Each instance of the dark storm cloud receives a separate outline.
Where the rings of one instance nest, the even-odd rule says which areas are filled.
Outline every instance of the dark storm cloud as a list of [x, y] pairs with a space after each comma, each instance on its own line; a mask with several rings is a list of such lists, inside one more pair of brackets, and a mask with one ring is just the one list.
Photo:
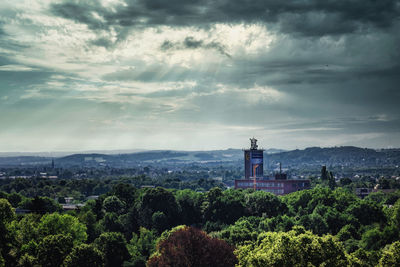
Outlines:
[[[205, 27], [213, 23], [229, 23], [248, 22], [275, 23], [281, 31], [297, 33], [308, 36], [317, 36], [350, 33], [366, 29], [372, 26], [379, 28], [386, 28], [391, 26], [393, 22], [399, 19], [400, 0], [356, 0], [352, 1], [338, 0], [321, 1], [317, 0], [293, 1], [267, 0], [259, 0], [245, 1], [233, 0], [229, 1], [225, 0], [216, 1], [212, 0], [190, 0], [186, 1], [180, 0], [171, 1], [155, 0], [144, 0], [126, 1], [126, 6], [116, 6], [113, 10], [102, 7], [97, 1], [76, 1], [72, 2], [68, 0], [51, 6], [51, 12], [59, 16], [85, 24], [94, 29], [107, 29], [111, 27], [148, 26], [160, 25]], [[103, 20], [96, 17], [94, 12], [101, 16]]]
[[208, 42], [202, 40], [198, 40], [191, 36], [187, 36], [183, 41], [184, 42], [173, 42], [168, 40], [164, 41], [160, 47], [160, 49], [164, 51], [171, 50], [192, 49], [196, 49], [200, 48], [207, 49], [213, 49], [220, 53], [221, 54], [226, 56], [230, 58], [231, 56], [226, 50], [225, 46], [219, 43], [214, 41]]
[[82, 23], [87, 25], [93, 29], [103, 29], [108, 28], [107, 24], [103, 23], [95, 17], [93, 12], [99, 12], [97, 13], [102, 14], [107, 11], [103, 9], [98, 1], [94, 1], [90, 4], [86, 2], [81, 2], [77, 1], [73, 2], [69, 1], [65, 1], [64, 3], [60, 4], [53, 4], [51, 8], [52, 13], [56, 15]]
[[99, 38], [95, 40], [91, 41], [91, 45], [92, 44], [96, 46], [99, 46], [107, 48], [113, 47], [114, 43], [110, 40], [106, 38], [102, 37], [103, 38]]

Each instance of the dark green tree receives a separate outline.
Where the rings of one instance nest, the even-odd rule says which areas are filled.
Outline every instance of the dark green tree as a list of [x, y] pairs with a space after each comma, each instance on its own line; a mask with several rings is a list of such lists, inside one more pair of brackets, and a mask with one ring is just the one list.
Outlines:
[[95, 246], [86, 244], [82, 244], [78, 246], [73, 248], [70, 254], [65, 258], [64, 262], [64, 266], [67, 267], [73, 267], [80, 266], [93, 267], [97, 266], [101, 267], [104, 266], [104, 261], [102, 253], [98, 250]]
[[106, 198], [105, 198], [103, 202], [103, 206], [106, 212], [110, 212], [118, 214], [124, 213], [123, 212], [125, 208], [125, 203], [121, 201], [118, 197], [114, 196], [110, 196]]
[[160, 187], [155, 188], [151, 188], [144, 192], [137, 204], [138, 218], [141, 226], [148, 228], [152, 228], [152, 216], [154, 212], [159, 211], [164, 213], [166, 217], [166, 223], [169, 228], [176, 224], [178, 220], [179, 208], [178, 204], [173, 194], [169, 191]]
[[124, 237], [121, 233], [112, 232], [108, 232], [100, 235], [94, 242], [97, 248], [101, 251], [104, 256], [105, 267], [117, 267], [122, 266], [123, 262], [129, 259], [130, 257], [129, 253], [127, 249], [127, 245], [126, 241]]
[[61, 266], [66, 256], [71, 252], [73, 245], [72, 238], [68, 235], [57, 234], [59, 235], [51, 235], [44, 237], [42, 241], [38, 244], [38, 260], [41, 266], [46, 266], [50, 267], [57, 266]]

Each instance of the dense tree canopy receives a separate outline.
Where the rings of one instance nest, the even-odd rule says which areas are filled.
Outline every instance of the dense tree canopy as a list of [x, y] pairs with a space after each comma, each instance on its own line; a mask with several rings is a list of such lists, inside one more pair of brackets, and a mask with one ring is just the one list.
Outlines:
[[[233, 266], [236, 262], [241, 266], [266, 266], [318, 265], [335, 266], [352, 264], [356, 266], [390, 266], [397, 262], [398, 241], [400, 237], [400, 192], [376, 193], [364, 199], [360, 199], [352, 192], [344, 188], [331, 189], [320, 185], [312, 189], [295, 192], [284, 196], [278, 196], [262, 191], [213, 188], [205, 193], [191, 190], [174, 190], [157, 187], [139, 189], [127, 184], [110, 184], [110, 191], [94, 200], [87, 201], [84, 206], [74, 211], [62, 212], [59, 205], [52, 199], [40, 197], [28, 198], [17, 193], [0, 193], [0, 236], [0, 263], [9, 266], [61, 265], [70, 266], [147, 266], [163, 266], [169, 262], [174, 266], [196, 266], [193, 257], [203, 264], [214, 266]], [[16, 215], [14, 208], [32, 208], [31, 213]], [[84, 189], [89, 190], [96, 184], [75, 182]], [[21, 186], [28, 182], [21, 181]]]
[[82, 244], [78, 246], [73, 248], [71, 252], [65, 259], [64, 263], [65, 267], [72, 267], [81, 266], [94, 267], [94, 266], [98, 267], [102, 267], [104, 265], [103, 260], [103, 256], [101, 252], [94, 246], [92, 245]]
[[333, 237], [329, 235], [321, 237], [313, 234], [300, 228], [287, 232], [269, 232], [260, 234], [257, 241], [251, 244], [242, 246], [236, 251], [239, 261], [239, 266], [311, 266], [336, 266], [340, 267], [349, 265], [349, 259], [340, 243], [336, 241]]

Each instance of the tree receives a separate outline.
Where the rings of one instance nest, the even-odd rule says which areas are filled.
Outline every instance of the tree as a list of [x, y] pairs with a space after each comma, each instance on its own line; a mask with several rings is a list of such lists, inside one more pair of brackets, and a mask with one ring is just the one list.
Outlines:
[[384, 250], [381, 258], [379, 261], [379, 266], [383, 267], [396, 266], [400, 266], [400, 241], [395, 241], [397, 242], [392, 243], [388, 248]]
[[87, 229], [86, 234], [87, 232], [88, 237], [88, 239], [87, 237], [88, 242], [93, 242], [95, 238], [97, 238], [100, 233], [98, 225], [96, 221], [96, 216], [93, 211], [90, 210], [85, 213], [81, 213], [80, 216], [80, 221], [82, 221], [85, 225]]
[[156, 211], [152, 216], [152, 223], [153, 227], [158, 233], [162, 233], [164, 230], [168, 229], [167, 219], [166, 215], [162, 212], [160, 211]]
[[129, 184], [119, 183], [117, 185], [113, 187], [112, 193], [116, 196], [122, 201], [126, 203], [126, 205], [130, 206], [134, 204], [135, 199], [136, 195], [136, 188]]
[[258, 216], [273, 217], [277, 216], [279, 214], [284, 214], [287, 209], [286, 205], [281, 202], [279, 198], [271, 193], [266, 192], [262, 191], [257, 191], [252, 193], [245, 195], [245, 207], [247, 208], [250, 215]]
[[23, 208], [33, 211], [32, 212], [44, 214], [45, 213], [60, 212], [62, 209], [60, 205], [56, 203], [53, 199], [46, 197], [42, 197], [38, 196], [32, 199], [27, 199], [21, 202], [22, 209]]
[[41, 265], [50, 267], [55, 266], [61, 266], [65, 258], [70, 252], [73, 246], [72, 238], [68, 235], [57, 234], [59, 235], [51, 235], [47, 236], [39, 243], [38, 248], [38, 260]]
[[398, 200], [397, 200], [393, 207], [392, 216], [391, 221], [392, 219], [393, 224], [400, 229], [400, 199]]
[[[26, 253], [20, 257], [18, 261], [18, 267], [34, 267], [38, 266], [37, 263], [38, 263], [36, 258], [34, 256], [30, 255], [27, 253]], [[0, 265], [1, 267], [1, 263]]]
[[320, 175], [321, 180], [327, 180], [328, 178], [328, 174], [326, 166], [324, 166], [326, 165], [322, 166], [321, 171], [321, 177]]
[[58, 213], [51, 214], [47, 214], [42, 217], [38, 226], [39, 235], [43, 237], [48, 235], [52, 235], [61, 234], [65, 236], [70, 235], [75, 246], [76, 245], [83, 242], [87, 239], [86, 226], [79, 222], [78, 218], [75, 217], [68, 214], [64, 214], [62, 215]]
[[118, 197], [114, 196], [110, 196], [106, 198], [105, 198], [103, 202], [103, 206], [106, 212], [111, 212], [115, 213], [120, 214], [122, 213], [125, 207], [125, 203], [121, 201]]
[[117, 214], [115, 213], [106, 213], [104, 217], [101, 221], [101, 225], [102, 225], [105, 231], [114, 232], [123, 232], [124, 230], [124, 228]]
[[235, 252], [239, 260], [238, 266], [326, 266], [346, 266], [350, 263], [348, 257], [340, 243], [335, 240], [333, 236], [328, 235], [321, 237], [313, 234], [301, 228], [296, 227], [294, 230], [287, 232], [269, 232], [260, 234], [257, 241], [245, 245], [238, 248]]
[[217, 188], [213, 188], [208, 192], [202, 205], [203, 217], [204, 221], [218, 222], [220, 224], [232, 224], [241, 217], [245, 215], [244, 196], [243, 191], [239, 190], [229, 190], [223, 191], [219, 188], [215, 187]]
[[0, 262], [3, 257], [6, 261], [9, 256], [7, 255], [10, 248], [10, 244], [13, 238], [12, 237], [9, 226], [11, 222], [15, 217], [15, 213], [14, 210], [8, 200], [4, 199], [0, 199]]
[[340, 180], [340, 184], [343, 186], [349, 185], [353, 182], [352, 181], [351, 179], [346, 177], [347, 178], [341, 178]]
[[7, 223], [8, 223], [15, 218], [15, 213], [11, 205], [7, 199], [0, 199], [0, 225], [4, 225]]
[[383, 212], [382, 207], [375, 203], [369, 200], [361, 200], [351, 205], [345, 212], [353, 216], [363, 225], [368, 225], [375, 222], [383, 222], [387, 219], [386, 218]]
[[258, 235], [257, 231], [257, 227], [261, 219], [262, 218], [256, 217], [243, 217], [237, 221], [236, 221], [234, 225], [231, 225], [217, 233], [217, 237], [221, 238], [233, 246], [238, 245], [244, 244], [244, 242], [251, 240], [255, 241]]
[[138, 217], [141, 226], [148, 228], [152, 228], [152, 216], [154, 212], [159, 211], [164, 213], [166, 217], [166, 226], [167, 224], [169, 229], [171, 227], [178, 221], [177, 214], [178, 216], [179, 207], [173, 194], [165, 189], [160, 187], [148, 189], [140, 198], [139, 202], [137, 203]]
[[203, 194], [187, 189], [183, 190], [180, 190], [176, 192], [175, 196], [180, 208], [180, 221], [179, 223], [183, 224], [190, 225], [201, 222], [201, 206], [203, 198]]
[[70, 254], [65, 258], [64, 265], [66, 267], [84, 266], [89, 267], [94, 267], [100, 266], [98, 267], [104, 266], [104, 261], [102, 253], [98, 250], [95, 246], [86, 244], [81, 244], [80, 246], [74, 247]]
[[267, 231], [283, 231], [285, 232], [291, 230], [292, 228], [295, 224], [295, 219], [296, 218], [285, 215], [281, 216], [281, 215], [275, 217], [269, 218], [267, 218], [260, 222], [259, 226], [260, 230]]
[[216, 238], [212, 238], [202, 231], [195, 228], [186, 226], [173, 232], [165, 239], [161, 239], [157, 246], [157, 250], [147, 262], [147, 266], [151, 267], [162, 266], [187, 267], [213, 266], [215, 267], [224, 266], [234, 266], [237, 262], [236, 258], [233, 253], [233, 248], [224, 241]]
[[104, 257], [105, 267], [113, 267], [122, 266], [123, 262], [129, 259], [130, 257], [127, 247], [126, 241], [124, 237], [121, 233], [112, 232], [108, 232], [100, 235], [94, 242], [97, 248], [103, 253]]
[[142, 267], [146, 266], [146, 262], [148, 258], [153, 252], [155, 248], [156, 239], [157, 237], [155, 232], [142, 227], [140, 227], [139, 236], [134, 234], [127, 247], [131, 256], [129, 263], [124, 265], [137, 267], [142, 266]]
[[328, 185], [331, 190], [335, 190], [334, 189], [336, 186], [336, 184], [334, 176], [332, 172], [329, 172], [328, 179]]

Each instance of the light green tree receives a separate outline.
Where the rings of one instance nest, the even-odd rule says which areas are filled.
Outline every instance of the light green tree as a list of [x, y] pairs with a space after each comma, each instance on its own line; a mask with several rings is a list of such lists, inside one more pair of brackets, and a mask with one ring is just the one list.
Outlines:
[[350, 264], [350, 258], [346, 253], [340, 242], [336, 241], [334, 237], [330, 235], [322, 236], [322, 237], [315, 235], [301, 227], [295, 227], [294, 230], [287, 232], [269, 232], [260, 234], [257, 241], [245, 245], [238, 248], [235, 252], [239, 261], [239, 266], [316, 266], [346, 266]]
[[79, 222], [78, 218], [67, 214], [62, 215], [58, 213], [54, 213], [52, 214], [47, 214], [42, 217], [38, 226], [38, 230], [39, 236], [44, 237], [48, 235], [52, 235], [61, 234], [65, 236], [70, 235], [75, 246], [76, 245], [83, 242], [87, 240], [86, 227], [84, 224]]
[[393, 243], [385, 249], [384, 250], [381, 258], [379, 262], [379, 266], [383, 267], [396, 266], [400, 266], [400, 241], [397, 241]]

